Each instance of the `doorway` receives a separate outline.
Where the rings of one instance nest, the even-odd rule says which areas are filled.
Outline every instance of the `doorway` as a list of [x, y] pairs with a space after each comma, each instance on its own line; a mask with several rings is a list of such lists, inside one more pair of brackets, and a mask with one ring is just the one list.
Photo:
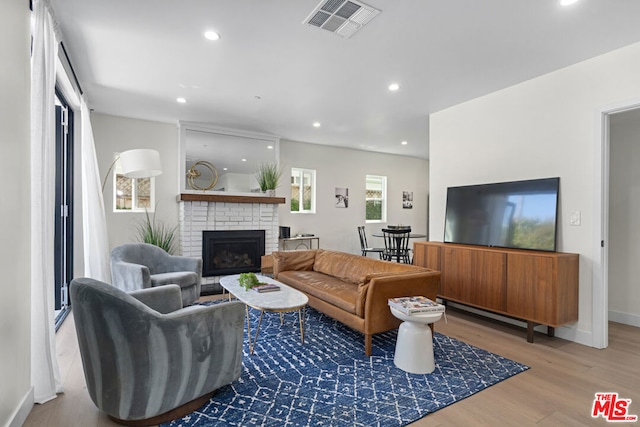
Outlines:
[[[636, 264], [630, 261], [634, 253], [640, 254], [640, 246], [636, 249], [633, 242], [625, 236], [634, 228], [629, 225], [630, 217], [628, 211], [637, 205], [629, 184], [633, 181], [640, 187], [640, 175], [633, 177], [636, 167], [630, 167], [626, 163], [633, 155], [634, 150], [638, 153], [636, 159], [640, 159], [640, 132], [631, 146], [629, 137], [623, 136], [629, 131], [617, 132], [611, 127], [623, 123], [632, 123], [640, 131], [640, 102], [616, 106], [600, 111], [600, 119], [596, 127], [596, 136], [600, 142], [596, 147], [596, 159], [600, 166], [600, 173], [596, 175], [594, 193], [596, 205], [594, 211], [594, 223], [596, 227], [593, 271], [592, 304], [593, 310], [592, 327], [594, 348], [604, 348], [608, 347], [608, 320], [640, 326], [640, 315], [629, 314], [629, 305], [624, 306], [640, 296], [640, 291], [633, 290], [636, 279], [629, 277]], [[628, 293], [633, 295], [620, 295]]]

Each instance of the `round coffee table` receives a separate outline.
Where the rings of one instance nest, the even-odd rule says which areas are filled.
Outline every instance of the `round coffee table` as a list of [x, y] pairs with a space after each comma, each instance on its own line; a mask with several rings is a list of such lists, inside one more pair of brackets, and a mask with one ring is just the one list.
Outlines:
[[435, 368], [434, 356], [431, 329], [429, 325], [439, 320], [444, 312], [424, 313], [406, 315], [397, 309], [390, 307], [392, 314], [398, 319], [403, 321], [399, 328], [394, 357], [394, 364], [399, 368], [407, 372], [417, 374], [424, 374], [433, 372]]
[[[230, 293], [229, 299], [233, 295], [246, 305], [247, 330], [250, 352], [252, 354], [257, 340], [264, 312], [279, 312], [282, 325], [284, 312], [298, 311], [299, 317], [301, 341], [304, 345], [304, 318], [303, 311], [308, 301], [308, 297], [303, 293], [276, 280], [266, 276], [255, 274], [260, 283], [269, 283], [278, 285], [281, 290], [261, 293], [251, 290], [247, 290], [239, 285], [238, 281], [240, 274], [236, 275], [225, 276], [220, 279], [220, 285]], [[260, 315], [254, 339], [252, 340], [250, 328], [250, 320], [248, 307], [260, 310]]]

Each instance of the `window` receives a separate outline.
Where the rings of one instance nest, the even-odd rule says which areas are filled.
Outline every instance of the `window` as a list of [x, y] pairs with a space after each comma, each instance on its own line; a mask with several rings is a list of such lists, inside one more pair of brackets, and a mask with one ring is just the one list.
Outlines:
[[298, 168], [292, 168], [291, 173], [291, 213], [315, 213], [315, 170], [302, 169]]
[[155, 178], [128, 178], [122, 174], [122, 170], [119, 161], [116, 161], [114, 168], [114, 212], [154, 212], [155, 202]]
[[74, 174], [74, 142], [73, 138], [74, 112], [59, 88], [56, 85], [55, 94], [55, 114], [56, 166], [55, 197], [56, 209], [52, 214], [55, 219], [54, 244], [54, 270], [55, 274], [54, 287], [54, 311], [55, 325], [56, 331], [69, 312], [68, 286], [73, 278], [73, 251], [74, 247], [73, 218], [74, 208], [73, 204], [74, 196], [73, 188]]
[[380, 176], [366, 175], [366, 222], [386, 222], [386, 176]]

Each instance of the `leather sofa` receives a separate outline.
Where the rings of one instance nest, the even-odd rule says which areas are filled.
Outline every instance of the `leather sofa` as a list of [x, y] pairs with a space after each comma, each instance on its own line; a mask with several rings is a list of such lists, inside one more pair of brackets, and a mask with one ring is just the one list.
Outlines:
[[388, 306], [388, 299], [394, 297], [422, 295], [435, 300], [440, 281], [440, 272], [417, 266], [385, 261], [337, 251], [318, 249], [316, 250], [288, 251], [273, 252], [273, 274], [275, 279], [306, 294], [309, 299], [309, 306], [364, 334], [365, 354], [371, 355], [372, 335], [397, 328], [402, 322], [392, 315]]

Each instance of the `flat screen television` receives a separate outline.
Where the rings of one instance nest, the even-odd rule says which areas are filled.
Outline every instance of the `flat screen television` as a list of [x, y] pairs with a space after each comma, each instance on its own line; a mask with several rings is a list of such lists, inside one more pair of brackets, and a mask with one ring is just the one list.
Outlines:
[[448, 187], [447, 195], [444, 242], [495, 247], [551, 251], [556, 251], [557, 212], [559, 189], [559, 178], [553, 178], [453, 187]]

